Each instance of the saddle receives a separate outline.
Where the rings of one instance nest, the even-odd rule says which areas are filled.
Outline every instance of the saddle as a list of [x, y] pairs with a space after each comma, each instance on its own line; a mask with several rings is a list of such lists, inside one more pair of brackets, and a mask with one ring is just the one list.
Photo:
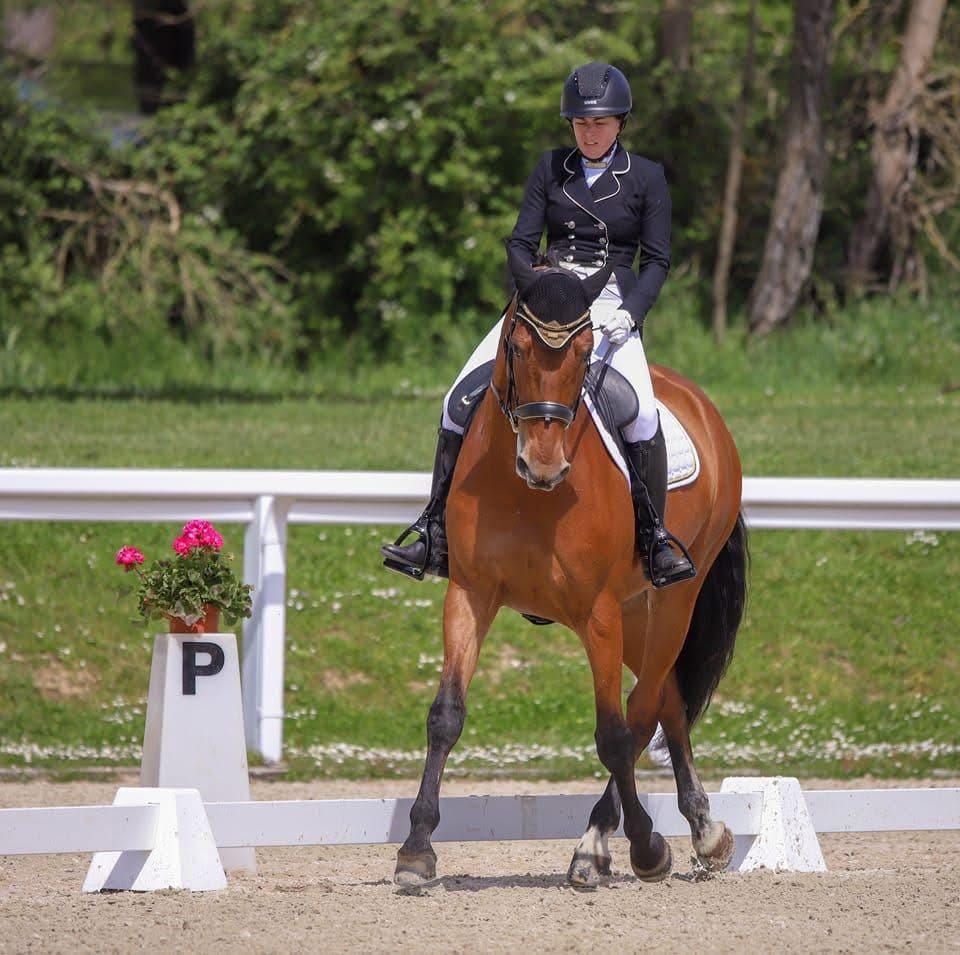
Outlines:
[[[625, 377], [607, 364], [597, 361], [592, 364], [585, 377], [584, 392], [588, 394], [604, 425], [610, 432], [619, 435], [620, 428], [635, 418], [638, 412], [638, 403], [635, 393]], [[480, 365], [463, 378], [451, 395], [447, 410], [453, 421], [466, 430], [491, 381], [495, 362], [491, 360]], [[618, 438], [622, 452], [623, 448], [622, 439]]]
[[[594, 418], [608, 452], [629, 483], [629, 477], [621, 428], [636, 417], [638, 409], [636, 394], [626, 378], [620, 373], [603, 362], [595, 360], [588, 371], [584, 384], [585, 402]], [[700, 463], [696, 448], [683, 426], [668, 407], [656, 400], [668, 453], [668, 489], [674, 489], [694, 482], [699, 475]], [[452, 420], [466, 431], [491, 381], [494, 364], [492, 360], [479, 366], [465, 376], [452, 393], [447, 409]]]

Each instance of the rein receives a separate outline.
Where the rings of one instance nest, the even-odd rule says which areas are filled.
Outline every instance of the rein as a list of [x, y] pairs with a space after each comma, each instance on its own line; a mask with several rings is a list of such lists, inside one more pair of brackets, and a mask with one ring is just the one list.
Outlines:
[[591, 322], [589, 309], [573, 323], [565, 327], [547, 326], [523, 305], [516, 304], [503, 344], [507, 367], [507, 384], [506, 395], [502, 396], [491, 381], [491, 387], [499, 406], [516, 434], [519, 430], [520, 421], [543, 419], [547, 425], [554, 420], [562, 421], [565, 430], [573, 422], [582, 398], [582, 386], [578, 391], [576, 400], [572, 406], [560, 402], [548, 401], [537, 401], [517, 404], [518, 400], [514, 363], [515, 350], [513, 344], [513, 334], [519, 318], [532, 328], [549, 347], [556, 349], [566, 348], [573, 336]]

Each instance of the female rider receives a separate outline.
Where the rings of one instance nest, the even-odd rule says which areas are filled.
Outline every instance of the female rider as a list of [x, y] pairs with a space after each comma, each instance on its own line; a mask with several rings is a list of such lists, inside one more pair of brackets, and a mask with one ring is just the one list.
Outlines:
[[[661, 165], [626, 151], [618, 139], [633, 105], [631, 91], [625, 75], [613, 65], [593, 62], [574, 70], [563, 85], [560, 113], [571, 125], [576, 147], [544, 152], [528, 180], [516, 223], [507, 243], [510, 253], [522, 252], [529, 263], [536, 257], [545, 228], [548, 247], [562, 265], [582, 277], [598, 270], [612, 258], [614, 267], [610, 280], [591, 308], [595, 333], [594, 356], [623, 374], [637, 395], [637, 416], [622, 428], [639, 528], [638, 543], [647, 554], [647, 564], [654, 586], [665, 586], [696, 575], [688, 555], [671, 546], [677, 542], [662, 525], [667, 489], [667, 454], [641, 337], [642, 325], [666, 278], [670, 262], [671, 201]], [[450, 397], [467, 375], [494, 359], [501, 334], [501, 319], [476, 349], [445, 398], [434, 467], [431, 499], [421, 517], [392, 544], [381, 548], [387, 566], [420, 580], [425, 573], [447, 577], [447, 551], [444, 524], [445, 504], [465, 428], [451, 416]], [[400, 546], [410, 533], [418, 535], [411, 544]], [[638, 271], [631, 268], [639, 250]]]

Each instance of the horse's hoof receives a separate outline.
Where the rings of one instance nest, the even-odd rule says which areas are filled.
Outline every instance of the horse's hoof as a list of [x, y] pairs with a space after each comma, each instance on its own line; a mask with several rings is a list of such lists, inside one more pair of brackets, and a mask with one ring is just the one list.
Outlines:
[[669, 844], [657, 833], [652, 833], [650, 839], [650, 851], [647, 856], [654, 854], [659, 847], [660, 858], [658, 862], [650, 868], [643, 868], [638, 865], [634, 858], [633, 848], [631, 846], [631, 865], [637, 878], [645, 882], [660, 882], [669, 875], [672, 865], [672, 854]]
[[733, 855], [735, 847], [735, 841], [732, 833], [724, 823], [718, 822], [712, 824], [710, 833], [695, 848], [699, 862], [708, 870], [712, 872], [724, 871], [728, 866]]
[[579, 888], [596, 888], [600, 883], [602, 878], [611, 875], [611, 858], [588, 853], [575, 852], [567, 874], [567, 881], [573, 886]]
[[401, 849], [398, 853], [394, 879], [395, 884], [406, 889], [425, 887], [436, 880], [436, 855], [432, 849], [425, 852], [413, 853], [406, 853]]

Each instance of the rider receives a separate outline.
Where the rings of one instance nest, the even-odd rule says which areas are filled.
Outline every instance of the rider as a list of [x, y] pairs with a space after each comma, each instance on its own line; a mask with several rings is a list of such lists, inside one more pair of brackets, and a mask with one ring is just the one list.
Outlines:
[[[632, 107], [631, 89], [625, 75], [611, 64], [592, 62], [573, 71], [563, 85], [560, 114], [570, 122], [576, 146], [544, 152], [527, 183], [517, 220], [507, 244], [511, 253], [522, 252], [530, 262], [536, 257], [545, 228], [549, 250], [559, 258], [559, 264], [584, 277], [613, 260], [613, 275], [591, 308], [595, 332], [594, 357], [609, 364], [629, 381], [638, 399], [638, 415], [620, 429], [626, 448], [640, 539], [654, 586], [664, 586], [695, 576], [692, 561], [662, 525], [667, 489], [667, 454], [641, 337], [643, 323], [665, 280], [670, 262], [671, 201], [661, 165], [628, 152], [618, 140]], [[458, 384], [471, 372], [495, 358], [502, 327], [499, 321], [476, 349], [445, 398], [434, 467], [431, 498], [421, 517], [392, 544], [381, 548], [387, 566], [420, 580], [425, 573], [446, 577], [448, 567], [444, 520], [446, 499], [465, 430], [450, 414], [449, 401]], [[409, 534], [418, 535], [411, 544], [400, 546]], [[638, 272], [631, 270], [639, 249]]]

